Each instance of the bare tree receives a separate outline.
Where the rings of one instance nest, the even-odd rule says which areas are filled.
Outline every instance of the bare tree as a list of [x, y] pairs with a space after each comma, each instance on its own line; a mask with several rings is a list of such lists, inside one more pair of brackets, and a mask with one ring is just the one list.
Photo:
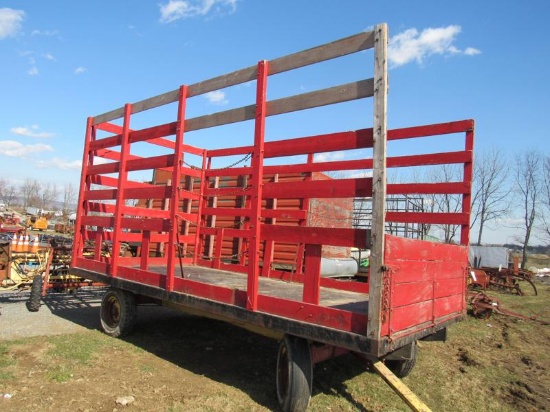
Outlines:
[[40, 208], [44, 210], [45, 209], [51, 209], [55, 201], [58, 196], [58, 191], [57, 187], [55, 183], [48, 183], [43, 185], [39, 193], [40, 199]]
[[73, 185], [69, 183], [69, 184], [64, 187], [62, 209], [63, 217], [67, 220], [73, 206], [76, 202], [78, 193]]
[[29, 206], [33, 206], [38, 207], [40, 204], [40, 185], [37, 180], [33, 180], [28, 178], [26, 178], [22, 185], [18, 188], [22, 199], [23, 205], [25, 209]]
[[546, 237], [550, 239], [550, 219], [548, 215], [550, 214], [550, 155], [545, 155], [543, 162], [543, 167], [542, 190], [542, 197], [541, 202], [543, 205], [543, 211], [541, 214], [542, 226], [542, 230]]
[[8, 180], [3, 178], [0, 178], [0, 200], [6, 201], [4, 199], [4, 194], [9, 184]]
[[521, 267], [525, 268], [527, 257], [527, 249], [537, 215], [536, 211], [541, 199], [542, 179], [542, 157], [540, 153], [535, 151], [526, 151], [515, 156], [515, 189], [521, 203], [521, 208], [524, 232], [523, 241], [523, 247]]
[[[445, 213], [456, 213], [462, 211], [462, 196], [457, 194], [450, 194], [438, 194], [428, 195], [430, 198], [427, 203], [432, 203], [432, 210], [436, 212]], [[460, 168], [456, 165], [450, 165], [446, 164], [431, 170], [430, 169], [429, 177], [432, 182], [437, 183], [458, 181], [462, 180], [461, 174], [462, 172]], [[453, 243], [460, 227], [459, 225], [447, 224], [438, 224], [434, 226], [443, 232], [444, 243]]]
[[16, 199], [18, 191], [17, 187], [13, 184], [9, 184], [5, 189], [2, 196], [4, 201], [8, 207], [11, 207]]
[[478, 223], [478, 228], [477, 245], [481, 244], [484, 227], [489, 222], [503, 216], [508, 213], [510, 193], [512, 189], [510, 184], [507, 181], [509, 170], [507, 159], [503, 154], [499, 148], [484, 152], [475, 158], [472, 206], [472, 216], [471, 227]]

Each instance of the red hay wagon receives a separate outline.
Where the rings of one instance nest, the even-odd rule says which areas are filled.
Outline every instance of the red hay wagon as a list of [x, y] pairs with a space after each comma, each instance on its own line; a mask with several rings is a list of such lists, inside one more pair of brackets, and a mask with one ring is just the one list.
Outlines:
[[[304, 410], [311, 396], [312, 366], [317, 362], [348, 351], [372, 360], [382, 359], [400, 377], [410, 372], [416, 355], [416, 340], [444, 340], [447, 327], [465, 316], [472, 170], [474, 122], [469, 120], [388, 130], [386, 117], [387, 79], [387, 26], [383, 24], [370, 31], [273, 60], [171, 91], [88, 119], [71, 272], [84, 278], [110, 285], [101, 306], [102, 328], [112, 337], [127, 334], [135, 320], [135, 304], [155, 302], [195, 314], [221, 319], [281, 340], [277, 366], [277, 394], [283, 410]], [[289, 96], [279, 76], [330, 62], [331, 66], [320, 71], [319, 79], [331, 78], [335, 65], [342, 59], [346, 72], [362, 75], [369, 60], [374, 66], [374, 77]], [[369, 275], [343, 280], [322, 275], [321, 268], [326, 248], [370, 250]], [[446, 244], [388, 234], [388, 224], [458, 227], [459, 244]], [[251, 103], [223, 111], [196, 115], [209, 93], [228, 88], [233, 92], [255, 90]], [[450, 165], [461, 170], [457, 181], [440, 180], [392, 183], [387, 174], [393, 171], [422, 170], [437, 165]], [[389, 197], [422, 197], [424, 206], [430, 196], [452, 196], [459, 199], [457, 211], [435, 211], [430, 206], [398, 211], [386, 210]], [[348, 204], [359, 198], [371, 199], [371, 211], [361, 219], [369, 225], [355, 225], [347, 207], [312, 208], [313, 203], [327, 199], [331, 205]], [[157, 124], [172, 109], [177, 120]], [[336, 125], [323, 134], [316, 129], [333, 120]], [[278, 265], [278, 253], [293, 260], [290, 265]], [[323, 118], [319, 125], [310, 123], [316, 109]], [[323, 214], [324, 225], [315, 225], [314, 213]], [[162, 183], [150, 178], [160, 172], [168, 176]], [[250, 136], [248, 144], [233, 144]], [[402, 147], [415, 148], [406, 153]]]

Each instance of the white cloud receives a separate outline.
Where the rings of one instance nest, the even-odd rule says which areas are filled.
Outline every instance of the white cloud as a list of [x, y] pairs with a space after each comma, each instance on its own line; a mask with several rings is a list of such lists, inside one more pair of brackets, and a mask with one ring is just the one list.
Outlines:
[[0, 8], [0, 39], [8, 37], [13, 37], [18, 34], [21, 29], [21, 24], [25, 17], [25, 12], [22, 10], [16, 10], [8, 8]]
[[44, 54], [43, 53], [43, 57], [47, 60], [54, 61], [56, 61], [56, 59], [52, 54], [48, 53]]
[[471, 56], [481, 54], [481, 51], [477, 49], [470, 47], [469, 47], [464, 50], [464, 54]]
[[162, 23], [169, 23], [181, 19], [203, 16], [211, 12], [213, 13], [222, 14], [225, 12], [233, 13], [236, 9], [236, 4], [238, 0], [169, 0], [167, 3], [159, 5], [161, 16], [159, 20]]
[[228, 100], [227, 100], [224, 92], [217, 90], [219, 91], [213, 91], [205, 94], [205, 97], [210, 103], [218, 105], [224, 105], [228, 103]]
[[81, 66], [77, 67], [74, 71], [75, 74], [82, 74], [86, 72], [87, 72], [87, 68], [83, 67], [84, 66]]
[[414, 28], [407, 30], [392, 37], [389, 42], [388, 49], [388, 56], [391, 67], [397, 67], [415, 61], [421, 65], [426, 57], [436, 54], [443, 55], [455, 55], [462, 54], [471, 56], [482, 53], [479, 50], [469, 47], [463, 51], [458, 48], [453, 44], [461, 31], [461, 27], [457, 25], [450, 25], [450, 26], [439, 28], [428, 28], [420, 32]]
[[35, 163], [38, 168], [44, 169], [48, 169], [52, 168], [54, 169], [69, 170], [80, 170], [82, 164], [81, 160], [69, 161], [65, 159], [55, 157], [48, 160], [42, 160]]
[[315, 154], [314, 159], [315, 162], [324, 162], [331, 161], [340, 160], [344, 159], [345, 155], [345, 153], [341, 151], [337, 152], [328, 152]]
[[31, 32], [31, 36], [35, 36], [39, 35], [40, 36], [55, 36], [59, 35], [59, 31], [57, 30], [38, 30], [36, 29]]
[[25, 145], [19, 142], [15, 141], [10, 141], [6, 140], [4, 141], [0, 141], [0, 155], [3, 155], [11, 157], [24, 158], [33, 153], [50, 152], [54, 150], [50, 145], [42, 144]]
[[27, 71], [28, 74], [32, 76], [37, 75], [38, 75], [39, 72], [37, 67], [33, 67]]
[[33, 125], [29, 127], [26, 126], [22, 127], [14, 127], [10, 129], [11, 133], [16, 135], [37, 138], [50, 138], [55, 136], [55, 133], [43, 132], [39, 132], [39, 126]]

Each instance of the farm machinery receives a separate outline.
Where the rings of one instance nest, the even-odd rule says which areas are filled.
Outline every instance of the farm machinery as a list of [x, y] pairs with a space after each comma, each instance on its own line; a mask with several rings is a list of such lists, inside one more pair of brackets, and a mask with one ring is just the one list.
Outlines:
[[30, 311], [37, 311], [40, 305], [40, 300], [48, 291], [57, 292], [74, 292], [84, 286], [94, 286], [93, 282], [71, 274], [69, 268], [71, 257], [72, 246], [54, 238], [40, 242], [37, 235], [30, 241], [28, 235], [23, 233], [19, 236], [14, 235], [13, 240], [9, 242], [0, 243], [0, 292], [26, 291], [30, 290], [31, 294], [27, 306]]
[[512, 268], [494, 267], [483, 267], [472, 269], [469, 279], [470, 288], [480, 288], [484, 290], [490, 289], [504, 292], [513, 293], [521, 296], [530, 295], [537, 296], [537, 288], [533, 281], [534, 275], [531, 271], [519, 268], [518, 262], [516, 260]]

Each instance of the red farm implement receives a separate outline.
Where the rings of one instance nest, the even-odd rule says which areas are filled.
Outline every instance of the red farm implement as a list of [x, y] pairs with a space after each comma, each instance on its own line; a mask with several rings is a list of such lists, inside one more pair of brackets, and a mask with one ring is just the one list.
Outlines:
[[[417, 340], [443, 339], [447, 327], [465, 316], [474, 124], [471, 120], [387, 130], [386, 117], [387, 79], [387, 27], [381, 24], [370, 31], [190, 85], [88, 119], [71, 273], [110, 285], [101, 307], [102, 326], [110, 336], [127, 334], [134, 319], [136, 303], [154, 302], [192, 313], [222, 319], [281, 340], [277, 371], [277, 391], [282, 410], [305, 410], [311, 396], [312, 364], [348, 351], [374, 362], [382, 359], [398, 374], [405, 375], [414, 364]], [[320, 68], [321, 78], [330, 80], [333, 65], [341, 64], [361, 77], [369, 59], [374, 66], [374, 77], [334, 84], [302, 94], [285, 96], [285, 75]], [[323, 276], [321, 268], [324, 260], [353, 249], [370, 251], [368, 276], [346, 281]], [[459, 245], [443, 244], [385, 234], [386, 223], [438, 225], [453, 225], [459, 229]], [[460, 198], [458, 212], [402, 211], [385, 210], [388, 196], [452, 195]], [[460, 180], [388, 183], [387, 172], [428, 168], [437, 165], [454, 165], [462, 171]], [[200, 98], [221, 89], [250, 94], [250, 103], [215, 113], [199, 114], [205, 100]], [[368, 228], [353, 228], [351, 212], [354, 198], [372, 199]], [[131, 246], [131, 253], [104, 254], [105, 241], [118, 251], [123, 243]], [[171, 110], [177, 120], [157, 124]]]

